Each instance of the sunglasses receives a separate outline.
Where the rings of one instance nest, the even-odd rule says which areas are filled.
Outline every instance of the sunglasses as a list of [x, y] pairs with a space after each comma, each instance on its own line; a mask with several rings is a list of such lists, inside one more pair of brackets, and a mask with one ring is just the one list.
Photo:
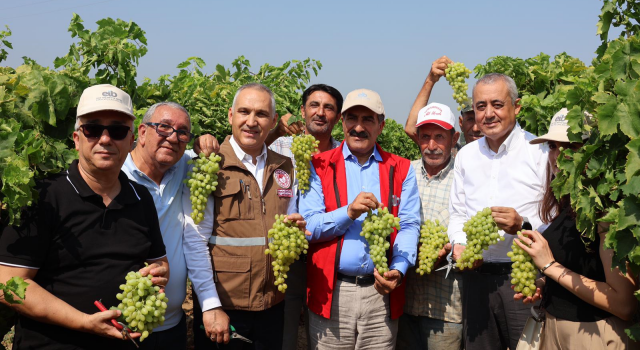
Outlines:
[[79, 128], [83, 133], [86, 138], [100, 138], [102, 135], [105, 129], [108, 131], [109, 137], [113, 140], [123, 140], [128, 134], [130, 130], [131, 130], [129, 126], [123, 125], [112, 125], [90, 124], [82, 124]]

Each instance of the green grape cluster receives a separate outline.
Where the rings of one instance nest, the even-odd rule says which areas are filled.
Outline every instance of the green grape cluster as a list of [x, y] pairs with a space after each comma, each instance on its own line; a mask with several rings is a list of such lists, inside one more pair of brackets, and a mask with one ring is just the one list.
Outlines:
[[394, 228], [400, 230], [400, 219], [391, 214], [386, 206], [377, 210], [375, 214], [370, 209], [362, 225], [362, 229], [360, 235], [365, 237], [369, 245], [369, 254], [379, 274], [382, 275], [389, 270], [388, 265], [388, 261], [386, 253], [391, 244], [385, 239], [392, 233]]
[[221, 157], [213, 153], [207, 158], [202, 152], [199, 157], [188, 162], [188, 164], [196, 164], [187, 175], [187, 179], [183, 181], [189, 188], [191, 193], [190, 198], [192, 206], [192, 210], [191, 217], [197, 225], [203, 219], [208, 196], [215, 190], [218, 184], [217, 180], [218, 178], [217, 174], [219, 170], [219, 164]]
[[116, 298], [122, 302], [115, 308], [122, 312], [121, 318], [133, 331], [141, 333], [140, 342], [149, 336], [153, 329], [163, 324], [165, 319], [164, 316], [166, 311], [168, 300], [164, 293], [160, 293], [160, 287], [152, 285], [150, 274], [145, 277], [141, 276], [140, 272], [135, 272], [131, 271], [126, 276], [126, 283], [119, 286], [122, 292], [117, 294]]
[[290, 265], [296, 260], [298, 260], [301, 254], [307, 254], [308, 242], [303, 231], [294, 222], [283, 222], [287, 215], [276, 215], [274, 224], [268, 232], [268, 237], [273, 240], [268, 244], [269, 248], [265, 250], [265, 254], [269, 254], [274, 258], [272, 263], [275, 279], [275, 284], [280, 292], [284, 293], [288, 287], [285, 283]]
[[432, 221], [430, 220], [426, 220], [421, 228], [419, 241], [421, 244], [418, 255], [418, 265], [416, 272], [421, 275], [427, 274], [431, 273], [437, 259], [439, 251], [450, 241], [447, 234], [447, 227], [440, 224], [439, 220]]
[[[535, 281], [537, 273], [536, 268], [530, 255], [517, 245], [514, 239], [511, 246], [512, 250], [506, 254], [512, 260], [511, 284], [514, 285], [514, 291], [521, 293], [525, 296], [530, 297], [535, 293], [536, 289]], [[519, 231], [517, 236], [522, 237]], [[520, 240], [525, 244], [524, 241]]]
[[464, 224], [463, 229], [467, 236], [467, 245], [460, 258], [456, 263], [456, 266], [463, 270], [466, 268], [472, 268], [475, 261], [482, 259], [482, 254], [483, 250], [487, 250], [489, 246], [505, 239], [497, 233], [499, 230], [492, 217], [490, 208], [485, 208], [480, 211]]
[[312, 134], [306, 134], [302, 135], [298, 135], [294, 136], [291, 146], [291, 150], [294, 155], [296, 176], [298, 180], [298, 187], [301, 193], [303, 193], [309, 189], [309, 179], [311, 174], [310, 167], [310, 162], [312, 155], [318, 151], [319, 140], [318, 142]]
[[469, 100], [467, 95], [468, 85], [465, 80], [468, 79], [471, 72], [462, 62], [456, 62], [448, 65], [445, 71], [445, 76], [450, 85], [454, 91], [453, 98], [459, 105], [457, 109], [460, 110], [466, 107], [465, 103]]

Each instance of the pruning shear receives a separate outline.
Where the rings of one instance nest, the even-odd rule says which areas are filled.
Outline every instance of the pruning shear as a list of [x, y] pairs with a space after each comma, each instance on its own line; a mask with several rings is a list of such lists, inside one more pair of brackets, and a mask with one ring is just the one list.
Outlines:
[[[129, 339], [133, 342], [137, 349], [139, 346], [133, 338], [131, 337], [130, 332], [133, 332], [132, 331], [128, 326], [121, 322], [116, 321], [115, 319], [110, 320], [113, 326], [120, 330], [123, 338], [123, 340], [128, 338]], [[96, 305], [100, 311], [104, 312], [109, 310], [99, 301], [95, 301], [93, 305]]]
[[[230, 331], [231, 331], [230, 336], [231, 339], [238, 339], [244, 341], [248, 343], [252, 343], [253, 342], [249, 339], [237, 333], [235, 329], [232, 325], [229, 325]], [[200, 329], [205, 330], [205, 329], [204, 325], [200, 325]]]
[[456, 265], [457, 264], [453, 263], [452, 256], [454, 243], [452, 240], [452, 248], [449, 253], [448, 253], [446, 258], [447, 262], [447, 265], [441, 267], [435, 270], [436, 271], [440, 271], [446, 269], [447, 269], [446, 275], [445, 276], [445, 280], [448, 276], [448, 275], [452, 269], [454, 269]]

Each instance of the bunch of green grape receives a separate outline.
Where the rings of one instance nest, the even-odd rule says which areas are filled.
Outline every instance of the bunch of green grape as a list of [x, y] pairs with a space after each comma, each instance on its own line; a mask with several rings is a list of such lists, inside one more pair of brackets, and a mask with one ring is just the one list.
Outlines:
[[389, 213], [388, 208], [384, 207], [377, 210], [375, 214], [370, 209], [362, 225], [362, 230], [360, 235], [365, 237], [369, 245], [369, 254], [379, 274], [382, 275], [389, 270], [388, 265], [388, 260], [385, 254], [391, 245], [386, 238], [392, 233], [394, 228], [400, 230], [400, 219]]
[[459, 104], [458, 109], [459, 110], [466, 107], [465, 103], [469, 100], [467, 95], [468, 85], [465, 80], [468, 79], [471, 72], [463, 63], [459, 62], [455, 62], [448, 65], [448, 66], [445, 70], [445, 77], [454, 91], [453, 97], [455, 101]]
[[188, 164], [195, 164], [183, 182], [190, 188], [190, 198], [192, 206], [192, 211], [191, 216], [196, 224], [203, 220], [208, 196], [216, 189], [219, 169], [220, 156], [212, 153], [207, 158], [202, 152], [198, 158], [188, 161]]
[[467, 245], [460, 258], [456, 263], [456, 266], [463, 270], [466, 268], [472, 268], [475, 261], [482, 259], [482, 254], [483, 250], [487, 250], [489, 246], [505, 239], [497, 233], [499, 230], [491, 215], [491, 208], [484, 208], [475, 215], [464, 224], [463, 229], [467, 236]]
[[[511, 247], [512, 251], [508, 252], [507, 255], [512, 260], [511, 284], [514, 285], [514, 291], [521, 293], [525, 296], [530, 297], [535, 293], [536, 289], [535, 281], [537, 273], [536, 268], [530, 255], [518, 246], [514, 240]], [[520, 231], [517, 236], [522, 237]], [[521, 240], [522, 243], [526, 244], [525, 242]]]
[[431, 273], [437, 259], [439, 251], [450, 241], [447, 234], [447, 227], [440, 224], [439, 219], [434, 222], [430, 220], [426, 220], [421, 228], [419, 241], [421, 244], [418, 255], [418, 265], [416, 272], [422, 275]]
[[164, 316], [166, 311], [168, 300], [164, 293], [160, 293], [160, 287], [152, 285], [150, 274], [144, 277], [140, 273], [131, 271], [126, 276], [126, 282], [119, 287], [122, 292], [117, 294], [116, 298], [122, 302], [115, 308], [122, 312], [120, 321], [124, 321], [133, 331], [141, 333], [140, 342], [147, 338], [154, 328], [163, 324], [165, 319]]
[[294, 155], [296, 176], [298, 180], [298, 187], [301, 193], [303, 193], [309, 189], [309, 179], [311, 174], [310, 167], [310, 162], [312, 155], [318, 151], [319, 140], [318, 142], [312, 134], [305, 134], [303, 135], [298, 135], [294, 136], [291, 146], [291, 150]]
[[280, 292], [284, 293], [288, 287], [285, 283], [290, 265], [296, 260], [298, 260], [301, 254], [307, 254], [308, 242], [303, 231], [298, 227], [296, 223], [290, 222], [283, 222], [287, 215], [276, 215], [274, 224], [268, 232], [268, 236], [270, 240], [269, 248], [265, 250], [265, 254], [269, 254], [274, 258], [272, 263], [275, 279], [275, 284]]

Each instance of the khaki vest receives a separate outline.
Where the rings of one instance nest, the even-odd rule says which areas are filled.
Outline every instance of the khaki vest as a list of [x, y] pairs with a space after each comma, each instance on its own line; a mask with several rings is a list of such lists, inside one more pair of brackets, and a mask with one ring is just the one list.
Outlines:
[[268, 149], [263, 181], [264, 190], [262, 195], [256, 180], [236, 156], [227, 136], [220, 148], [221, 161], [217, 187], [213, 194], [214, 198], [215, 218], [212, 236], [209, 243], [216, 287], [223, 309], [232, 310], [263, 311], [284, 300], [284, 294], [278, 291], [274, 281], [271, 256], [263, 254], [268, 245], [268, 231], [275, 221], [275, 215], [287, 213], [293, 181], [293, 167], [290, 159]]

